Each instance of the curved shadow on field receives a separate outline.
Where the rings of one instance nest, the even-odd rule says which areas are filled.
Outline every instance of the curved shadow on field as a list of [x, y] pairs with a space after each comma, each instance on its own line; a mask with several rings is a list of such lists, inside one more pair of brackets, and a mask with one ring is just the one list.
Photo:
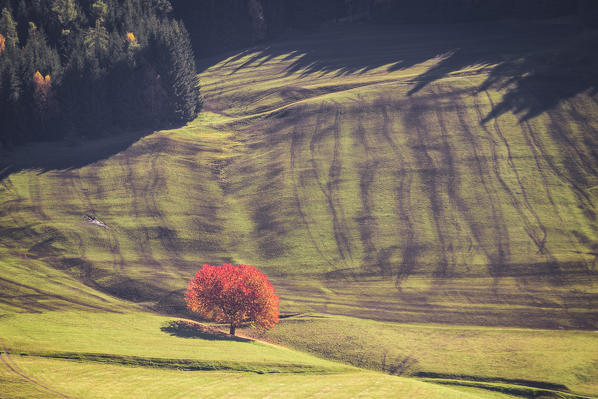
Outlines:
[[467, 381], [478, 382], [503, 383], [533, 388], [557, 391], [570, 392], [569, 388], [565, 385], [551, 382], [522, 379], [514, 379], [495, 377], [484, 377], [468, 375], [445, 374], [432, 372], [421, 371], [414, 374], [414, 377], [432, 379], [447, 379]]
[[230, 335], [216, 329], [201, 324], [183, 320], [174, 320], [161, 327], [161, 331], [168, 333], [173, 336], [184, 338], [195, 338], [207, 340], [218, 340], [242, 342], [252, 342], [248, 339]]
[[[30, 285], [23, 284], [19, 282], [0, 277], [0, 291], [2, 294], [0, 297], [0, 305], [16, 309], [20, 312], [33, 313], [42, 313], [48, 311], [61, 311], [69, 309], [78, 309], [88, 311], [100, 311], [114, 313], [120, 313], [120, 311], [110, 307], [110, 304], [106, 303], [106, 307], [92, 303], [85, 300], [93, 300], [97, 303], [107, 302], [103, 298], [92, 294], [82, 294], [77, 297], [61, 295], [49, 290], [42, 290]], [[51, 288], [55, 289], [60, 283], [52, 280], [55, 285]]]
[[156, 130], [141, 130], [137, 131], [86, 140], [80, 138], [51, 142], [38, 142], [17, 146], [9, 150], [0, 151], [0, 181], [11, 174], [24, 170], [37, 170], [42, 173], [54, 170], [68, 170], [80, 168], [109, 158], [128, 149], [135, 143], [144, 137], [154, 132]]

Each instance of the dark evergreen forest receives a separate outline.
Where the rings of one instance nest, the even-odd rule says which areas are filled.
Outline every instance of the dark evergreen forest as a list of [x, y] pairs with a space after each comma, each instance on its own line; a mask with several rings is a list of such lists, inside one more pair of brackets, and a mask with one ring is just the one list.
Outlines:
[[187, 122], [194, 118], [202, 108], [195, 59], [227, 50], [246, 46], [269, 39], [291, 29], [313, 29], [327, 23], [368, 21], [372, 23], [445, 23], [513, 18], [530, 19], [577, 15], [581, 23], [595, 25], [598, 18], [598, 1], [588, 0], [269, 0], [0, 0], [0, 149], [30, 141], [61, 139], [68, 136], [89, 137], [132, 129], [148, 129]]
[[5, 147], [29, 141], [60, 139], [66, 136], [88, 137], [126, 129], [142, 129], [188, 121], [196, 116], [201, 107], [195, 61], [189, 36], [183, 24], [170, 16], [173, 6], [166, 0], [1, 0], [0, 5], [0, 140]]

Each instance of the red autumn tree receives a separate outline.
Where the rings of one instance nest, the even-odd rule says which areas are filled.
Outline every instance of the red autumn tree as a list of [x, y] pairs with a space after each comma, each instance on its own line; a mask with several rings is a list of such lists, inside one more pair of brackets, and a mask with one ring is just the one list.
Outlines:
[[273, 327], [279, 321], [279, 299], [266, 275], [253, 266], [224, 264], [220, 266], [213, 266], [205, 263], [200, 270], [190, 280], [185, 297], [188, 308], [205, 318], [229, 324], [231, 335], [235, 335], [235, 329], [245, 323], [249, 323], [253, 326], [268, 329]]

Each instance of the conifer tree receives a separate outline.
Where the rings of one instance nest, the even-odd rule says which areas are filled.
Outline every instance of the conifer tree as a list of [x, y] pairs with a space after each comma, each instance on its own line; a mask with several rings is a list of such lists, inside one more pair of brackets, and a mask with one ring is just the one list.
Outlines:
[[107, 53], [109, 41], [109, 35], [106, 29], [103, 25], [102, 18], [97, 18], [94, 27], [90, 27], [85, 34], [84, 38], [84, 42], [86, 46], [89, 56], [95, 56], [99, 59], [103, 59], [105, 54]]
[[11, 13], [6, 7], [2, 11], [0, 19], [0, 32], [4, 37], [6, 42], [6, 46], [11, 48], [15, 48], [19, 45], [19, 40], [17, 30], [17, 25], [13, 18]]
[[168, 20], [156, 22], [150, 41], [150, 52], [149, 59], [156, 59], [156, 70], [163, 80], [171, 106], [170, 114], [172, 122], [182, 122], [191, 120], [197, 115], [201, 108], [201, 102], [199, 90], [199, 79], [197, 75], [195, 61], [188, 33], [182, 24], [176, 21]]
[[70, 34], [72, 29], [74, 29], [78, 19], [80, 18], [80, 12], [78, 8], [78, 5], [75, 0], [54, 0], [52, 6], [51, 10], [55, 13], [57, 19], [61, 27], [61, 33], [64, 37]]
[[44, 74], [50, 74], [55, 77], [59, 76], [61, 67], [59, 56], [56, 50], [49, 46], [46, 36], [43, 30], [39, 29], [33, 22], [29, 22], [28, 39], [23, 51], [24, 61], [24, 73], [29, 76], [33, 76], [36, 70], [40, 70]]

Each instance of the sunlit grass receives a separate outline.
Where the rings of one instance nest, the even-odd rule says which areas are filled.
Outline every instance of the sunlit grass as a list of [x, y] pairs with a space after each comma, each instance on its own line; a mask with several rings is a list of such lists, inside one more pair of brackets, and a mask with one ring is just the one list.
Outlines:
[[32, 314], [10, 315], [0, 319], [0, 331], [3, 342], [11, 353], [25, 353], [50, 356], [63, 353], [70, 354], [101, 354], [122, 357], [131, 356], [141, 358], [172, 359], [198, 360], [207, 367], [239, 369], [250, 367], [259, 372], [260, 366], [265, 370], [287, 370], [291, 369], [310, 371], [343, 371], [342, 366], [308, 355], [282, 348], [256, 342], [231, 341], [222, 339], [207, 339], [180, 337], [163, 330], [173, 318], [144, 313], [111, 314], [91, 312], [49, 312], [42, 314]]
[[[194, 372], [95, 364], [35, 358], [22, 358], [17, 357], [16, 361], [21, 368], [32, 375], [36, 376], [46, 385], [62, 393], [83, 398], [120, 398], [124, 397], [181, 398], [197, 397], [206, 398], [298, 398], [311, 397], [360, 398], [385, 398], [397, 396], [424, 398], [478, 398], [482, 399], [507, 398], [508, 396], [490, 392], [441, 386], [413, 380], [369, 372], [329, 374], [325, 375], [273, 374], [205, 372]], [[0, 377], [6, 394], [11, 398], [26, 395], [31, 398], [59, 397], [46, 390], [24, 385], [13, 375], [8, 374], [5, 369], [0, 369]]]
[[203, 398], [237, 397], [260, 398], [265, 396], [299, 398], [309, 396], [359, 397], [380, 398], [398, 394], [413, 395], [424, 398], [497, 398], [505, 396], [484, 391], [439, 386], [414, 380], [365, 371], [343, 364], [321, 359], [309, 354], [254, 341], [224, 339], [218, 336], [189, 338], [176, 336], [163, 329], [172, 318], [144, 313], [113, 314], [86, 312], [48, 312], [43, 314], [10, 315], [0, 319], [0, 332], [3, 348], [0, 376], [3, 397], [58, 397], [64, 395], [87, 398], [134, 397], [187, 397], [197, 395]]

